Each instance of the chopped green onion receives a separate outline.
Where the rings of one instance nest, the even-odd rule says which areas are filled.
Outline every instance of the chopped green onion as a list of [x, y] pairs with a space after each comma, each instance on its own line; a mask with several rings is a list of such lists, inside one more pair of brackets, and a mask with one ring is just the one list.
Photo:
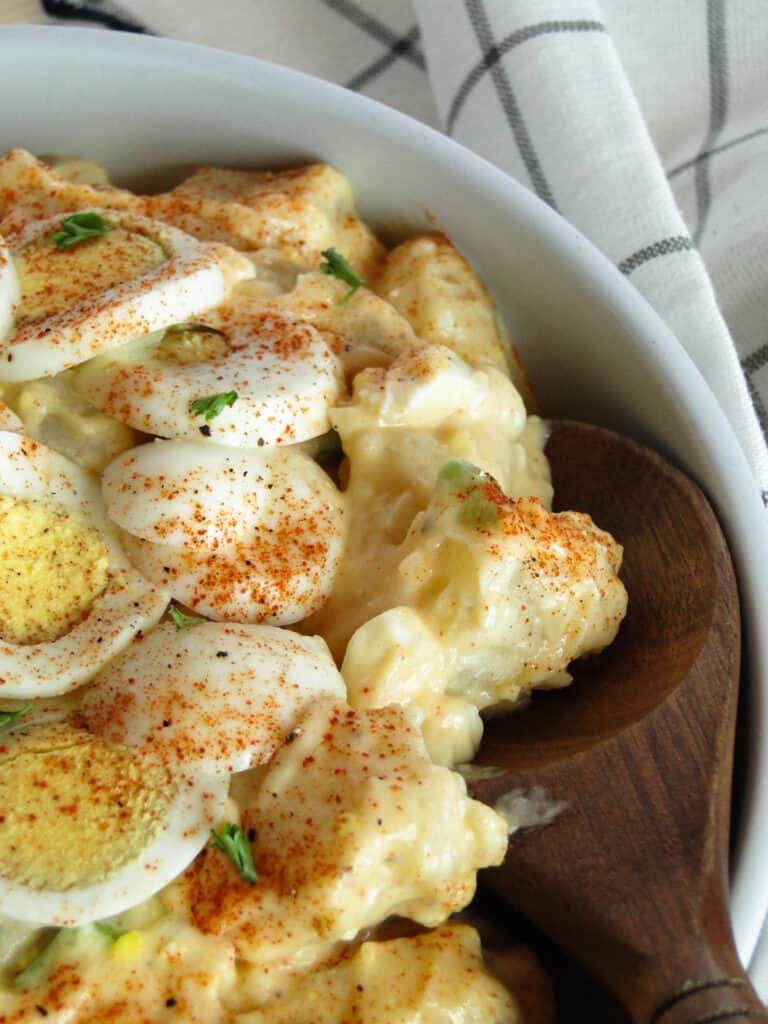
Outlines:
[[112, 924], [106, 921], [95, 921], [94, 926], [96, 929], [106, 936], [113, 942], [122, 936], [124, 932]]
[[199, 617], [187, 615], [174, 605], [169, 608], [169, 614], [177, 629], [180, 630], [198, 625], [207, 620]]
[[4, 711], [0, 712], [0, 729], [7, 728], [21, 716], [27, 713], [33, 708], [33, 701], [28, 701], [20, 708], [13, 711]]
[[447, 489], [450, 494], [461, 497], [461, 505], [458, 511], [459, 521], [469, 526], [477, 527], [491, 525], [498, 521], [498, 505], [486, 494], [486, 484], [494, 479], [487, 473], [465, 460], [456, 459], [445, 462], [438, 474], [438, 485]]
[[250, 843], [240, 826], [228, 822], [223, 825], [220, 834], [212, 829], [211, 833], [213, 845], [224, 852], [232, 861], [244, 879], [251, 884], [257, 884], [259, 877], [258, 873], [254, 865]]
[[498, 507], [494, 502], [487, 499], [481, 489], [474, 489], [463, 502], [459, 514], [459, 520], [466, 525], [476, 527], [493, 525], [498, 521]]
[[449, 490], [458, 492], [473, 486], [482, 474], [481, 470], [468, 461], [461, 459], [452, 459], [444, 464], [439, 471], [438, 480], [442, 483], [448, 485]]

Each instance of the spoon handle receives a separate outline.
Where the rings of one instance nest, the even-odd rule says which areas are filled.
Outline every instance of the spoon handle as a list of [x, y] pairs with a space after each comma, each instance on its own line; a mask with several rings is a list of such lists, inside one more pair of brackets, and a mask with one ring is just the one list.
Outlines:
[[641, 1018], [648, 1024], [708, 1024], [712, 1022], [727, 1021], [731, 1024], [746, 1022], [768, 1021], [768, 1012], [760, 1001], [746, 976], [742, 971], [740, 977], [721, 977], [699, 982], [689, 982], [675, 995], [669, 998], [657, 1008], [650, 1018]]
[[703, 903], [695, 913], [688, 907], [687, 926], [681, 929], [678, 923], [665, 931], [659, 927], [659, 921], [648, 921], [648, 933], [658, 954], [651, 959], [645, 954], [636, 955], [625, 948], [626, 957], [620, 957], [618, 971], [612, 980], [614, 989], [622, 999], [636, 1024], [708, 1024], [716, 1022], [768, 1022], [768, 1010], [758, 996], [739, 960], [727, 911], [727, 889], [724, 879], [719, 887], [713, 879], [705, 891]]

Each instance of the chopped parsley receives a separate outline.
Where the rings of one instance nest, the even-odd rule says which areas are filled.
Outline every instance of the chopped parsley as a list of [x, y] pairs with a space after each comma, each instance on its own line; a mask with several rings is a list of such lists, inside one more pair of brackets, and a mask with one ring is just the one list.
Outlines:
[[172, 605], [169, 609], [169, 614], [177, 629], [180, 630], [198, 625], [206, 620], [196, 616], [191, 616], [184, 613], [176, 605]]
[[466, 525], [474, 527], [488, 526], [498, 522], [498, 506], [487, 494], [486, 487], [493, 479], [490, 475], [465, 460], [455, 459], [445, 463], [438, 473], [438, 485], [447, 490], [449, 494], [457, 496], [462, 500], [458, 513], [459, 521]]
[[251, 847], [247, 837], [239, 825], [228, 822], [222, 826], [220, 833], [212, 829], [211, 833], [213, 846], [223, 851], [232, 861], [244, 879], [251, 884], [257, 884], [259, 877], [253, 861]]
[[57, 250], [65, 250], [73, 246], [97, 237], [104, 236], [110, 228], [99, 214], [92, 212], [85, 212], [70, 215], [61, 222], [59, 230], [50, 236], [51, 240], [55, 243]]
[[213, 419], [220, 415], [224, 408], [234, 405], [238, 397], [237, 391], [229, 391], [210, 396], [200, 398], [195, 400], [190, 403], [189, 408], [190, 413], [196, 416], [202, 416], [208, 421]]
[[348, 303], [358, 289], [363, 286], [367, 285], [367, 282], [355, 274], [348, 262], [333, 248], [328, 248], [321, 253], [325, 260], [320, 264], [320, 271], [337, 278], [351, 286], [349, 291], [339, 300], [339, 304], [344, 305]]
[[27, 713], [33, 708], [33, 701], [27, 701], [23, 706], [16, 710], [12, 711], [4, 711], [0, 712], [0, 730], [8, 727], [21, 716]]

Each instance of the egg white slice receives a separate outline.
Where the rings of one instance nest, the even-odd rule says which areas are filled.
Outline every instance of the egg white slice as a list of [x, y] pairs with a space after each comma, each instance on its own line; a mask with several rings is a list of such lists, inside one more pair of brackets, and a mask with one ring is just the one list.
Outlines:
[[[254, 275], [253, 265], [246, 257], [220, 244], [201, 243], [178, 229], [128, 213], [103, 209], [78, 212], [99, 214], [109, 230], [103, 238], [90, 239], [79, 246], [57, 251], [51, 236], [60, 230], [64, 218], [61, 214], [27, 224], [9, 240], [13, 257], [18, 261], [37, 244], [38, 248], [27, 277], [37, 276], [36, 293], [53, 295], [63, 292], [73, 295], [72, 306], [46, 315], [18, 316], [26, 299], [23, 279], [14, 327], [0, 346], [0, 380], [19, 381], [55, 374], [135, 338], [196, 315], [222, 301], [235, 282]], [[120, 277], [120, 260], [127, 260], [128, 247], [103, 250], [110, 274], [119, 281], [100, 290], [91, 280], [78, 281], [73, 269], [85, 246], [97, 246], [103, 241], [108, 244], [110, 231], [116, 230], [155, 251], [160, 263], [136, 275], [127, 269], [125, 280]]]
[[[13, 756], [13, 737], [5, 744], [6, 764], [0, 763], [0, 788], [11, 802], [4, 810], [3, 830], [12, 830], [7, 836], [0, 832], [0, 847], [7, 854], [0, 859], [0, 912], [17, 919], [43, 925], [76, 926], [117, 914], [149, 898], [185, 870], [205, 844], [213, 826], [220, 824], [227, 802], [229, 776], [193, 776], [142, 767], [142, 759], [126, 751], [107, 747], [98, 739], [67, 725], [50, 727], [42, 750], [33, 732], [21, 738], [21, 753], [26, 763]], [[31, 802], [46, 816], [44, 822], [28, 819]], [[93, 806], [102, 813], [97, 828], [93, 828]], [[59, 842], [61, 858], [72, 857], [71, 862], [54, 863]], [[36, 776], [49, 780], [41, 792]], [[159, 771], [163, 777], [162, 791], [156, 784]]]
[[102, 672], [85, 696], [80, 709], [87, 728], [107, 741], [138, 749], [140, 753], [196, 773], [234, 773], [268, 761], [304, 712], [321, 696], [345, 700], [345, 684], [323, 640], [264, 625], [234, 625], [206, 622], [180, 628], [168, 621], [159, 625], [148, 636], [137, 640]]
[[19, 298], [19, 283], [11, 253], [2, 237], [0, 237], [0, 341], [6, 338], [12, 328], [14, 316], [13, 309]]
[[260, 452], [232, 449], [189, 441], [156, 441], [129, 449], [117, 456], [106, 468], [102, 477], [102, 492], [109, 517], [132, 535], [149, 541], [177, 546], [214, 545], [218, 548], [229, 548], [256, 528], [263, 513], [266, 487], [274, 482], [269, 471], [270, 459]]
[[[178, 330], [138, 340], [95, 359], [79, 370], [77, 387], [97, 408], [139, 430], [167, 438], [206, 437], [215, 442], [252, 447], [300, 442], [324, 434], [329, 428], [329, 409], [341, 396], [343, 385], [342, 366], [316, 328], [293, 317], [263, 311], [263, 290], [243, 287], [227, 303], [199, 317], [186, 331]], [[209, 421], [191, 411], [192, 402], [204, 397], [235, 391], [236, 400]], [[185, 344], [191, 336], [195, 345]]]
[[[122, 543], [130, 559], [147, 578], [168, 589], [176, 600], [215, 620], [283, 625], [298, 621], [320, 606], [329, 595], [343, 550], [345, 530], [343, 497], [326, 473], [309, 456], [291, 446], [246, 450], [180, 440], [160, 441], [121, 453], [105, 471], [103, 490], [109, 516], [123, 529]], [[245, 492], [243, 503], [229, 508], [233, 493]]]
[[24, 699], [59, 695], [82, 684], [123, 648], [138, 631], [151, 627], [160, 619], [169, 601], [169, 593], [146, 580], [130, 563], [123, 552], [116, 531], [106, 516], [98, 485], [89, 474], [42, 444], [15, 433], [0, 431], [0, 495], [72, 510], [86, 526], [97, 531], [108, 555], [107, 580], [104, 590], [95, 598], [88, 614], [57, 639], [36, 643], [13, 643], [0, 638], [0, 697]]

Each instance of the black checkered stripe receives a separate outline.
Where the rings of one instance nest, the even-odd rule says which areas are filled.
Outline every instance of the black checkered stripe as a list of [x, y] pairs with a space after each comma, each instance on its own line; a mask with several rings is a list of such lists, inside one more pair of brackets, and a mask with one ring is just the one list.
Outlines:
[[[350, 0], [319, 0], [343, 19], [347, 20], [382, 46], [382, 53], [343, 84], [348, 88], [357, 91], [367, 86], [399, 60], [405, 60], [426, 74], [426, 63], [420, 47], [419, 27], [415, 22], [404, 35], [397, 34], [384, 22]], [[135, 16], [114, 0], [41, 0], [43, 9], [49, 17], [64, 20], [90, 21], [108, 28], [136, 33], [153, 34], [152, 27], [137, 20]]]
[[43, 9], [48, 16], [67, 21], [71, 20], [88, 21], [113, 29], [137, 33], [148, 33], [152, 30], [140, 23], [117, 3], [112, 0], [41, 0]]

